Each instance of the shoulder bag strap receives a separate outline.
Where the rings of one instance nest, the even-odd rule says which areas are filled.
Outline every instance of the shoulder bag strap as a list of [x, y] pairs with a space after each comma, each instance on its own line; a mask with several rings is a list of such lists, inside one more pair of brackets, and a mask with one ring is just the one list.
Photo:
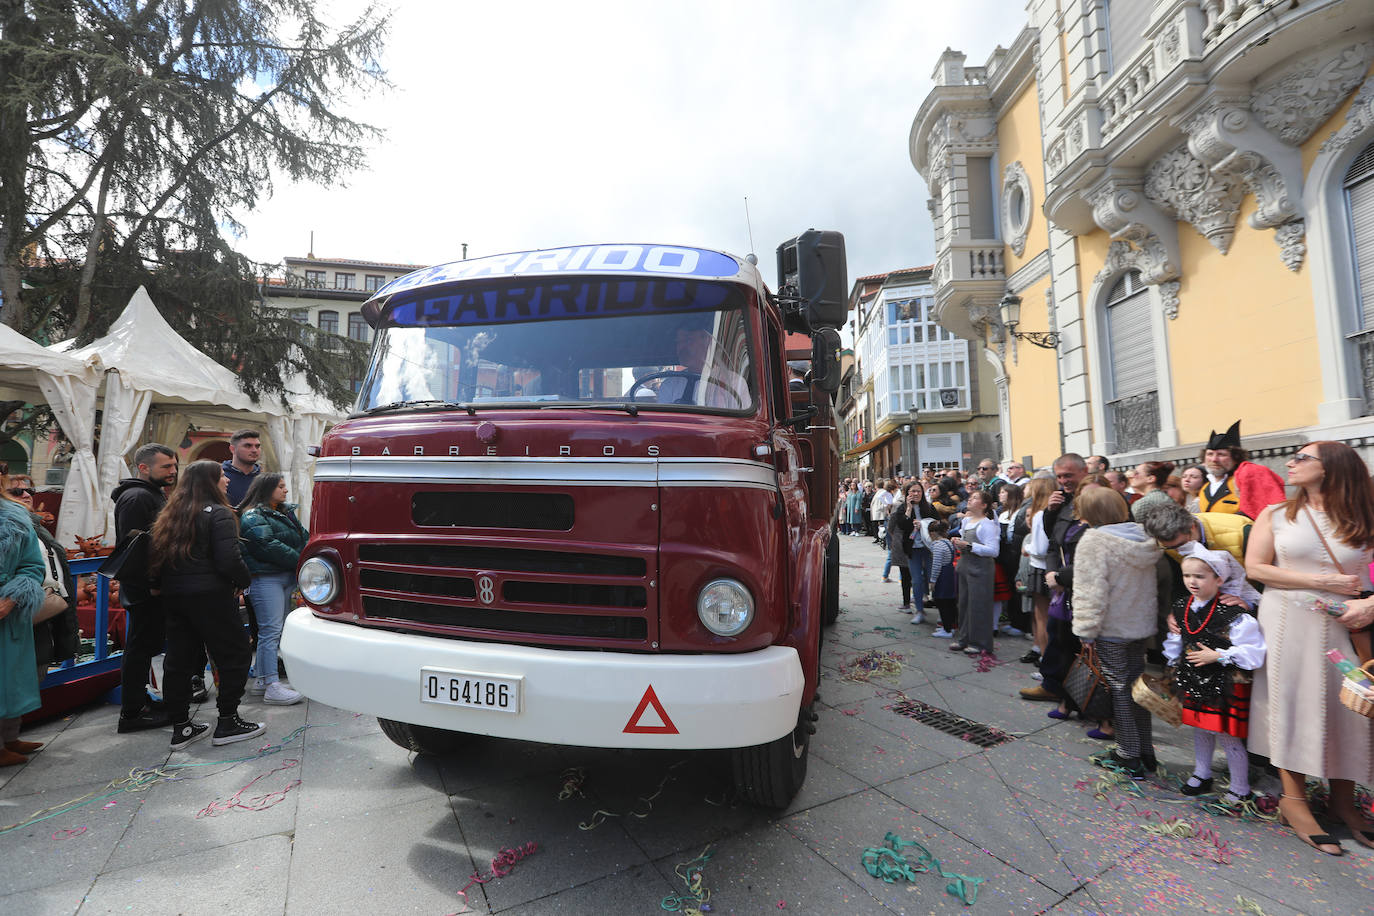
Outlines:
[[1330, 547], [1328, 542], [1320, 528], [1315, 518], [1308, 507], [1304, 506], [1303, 511], [1320, 539], [1322, 544], [1328, 555], [1339, 572], [1343, 575], [1348, 575]]

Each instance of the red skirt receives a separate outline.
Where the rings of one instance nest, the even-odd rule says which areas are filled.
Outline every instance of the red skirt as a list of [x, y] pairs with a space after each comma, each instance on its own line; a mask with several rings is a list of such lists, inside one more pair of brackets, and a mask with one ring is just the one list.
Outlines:
[[994, 601], [1009, 601], [1013, 595], [1011, 584], [1007, 577], [1003, 566], [999, 563], [994, 563], [995, 572], [994, 595]]
[[1231, 682], [1220, 704], [1191, 697], [1185, 694], [1182, 701], [1182, 724], [1243, 739], [1247, 738], [1250, 699], [1252, 687], [1251, 683], [1239, 683]]

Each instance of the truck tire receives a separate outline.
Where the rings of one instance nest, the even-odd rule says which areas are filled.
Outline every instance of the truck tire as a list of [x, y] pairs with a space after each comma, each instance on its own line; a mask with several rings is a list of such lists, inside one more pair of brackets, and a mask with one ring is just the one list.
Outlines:
[[468, 736], [464, 733], [405, 723], [379, 717], [377, 721], [384, 734], [395, 744], [409, 751], [424, 755], [445, 756], [452, 754], [461, 748]]
[[840, 578], [839, 537], [833, 533], [826, 550], [822, 600], [822, 624], [829, 627], [837, 622], [839, 612]]
[[810, 705], [800, 711], [797, 725], [793, 731], [767, 744], [733, 749], [731, 753], [733, 785], [741, 800], [762, 807], [782, 809], [787, 807], [801, 787], [806, 777], [810, 738], [815, 730], [814, 723], [817, 717]]

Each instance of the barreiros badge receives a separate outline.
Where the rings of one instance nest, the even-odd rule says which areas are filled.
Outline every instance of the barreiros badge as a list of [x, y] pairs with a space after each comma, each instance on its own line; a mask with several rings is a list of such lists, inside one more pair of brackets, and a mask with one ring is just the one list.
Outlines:
[[560, 248], [503, 254], [439, 265], [398, 278], [380, 289], [373, 298], [386, 297], [401, 291], [474, 278], [515, 277], [559, 273], [630, 274], [706, 278], [729, 278], [740, 274], [740, 263], [734, 258], [721, 252], [687, 247], [637, 244], [608, 244]]

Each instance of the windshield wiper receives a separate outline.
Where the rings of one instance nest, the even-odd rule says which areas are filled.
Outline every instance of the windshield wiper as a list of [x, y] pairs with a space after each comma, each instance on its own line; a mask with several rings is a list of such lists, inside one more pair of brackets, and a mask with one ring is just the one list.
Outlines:
[[423, 400], [411, 400], [381, 405], [361, 411], [358, 415], [373, 415], [378, 413], [403, 410], [426, 406], [449, 406], [460, 407], [465, 405], [438, 399], [425, 399]]
[[541, 409], [605, 409], [622, 410], [636, 418], [639, 414], [639, 405], [628, 402], [602, 401], [589, 403], [573, 402], [540, 402], [537, 406]]

